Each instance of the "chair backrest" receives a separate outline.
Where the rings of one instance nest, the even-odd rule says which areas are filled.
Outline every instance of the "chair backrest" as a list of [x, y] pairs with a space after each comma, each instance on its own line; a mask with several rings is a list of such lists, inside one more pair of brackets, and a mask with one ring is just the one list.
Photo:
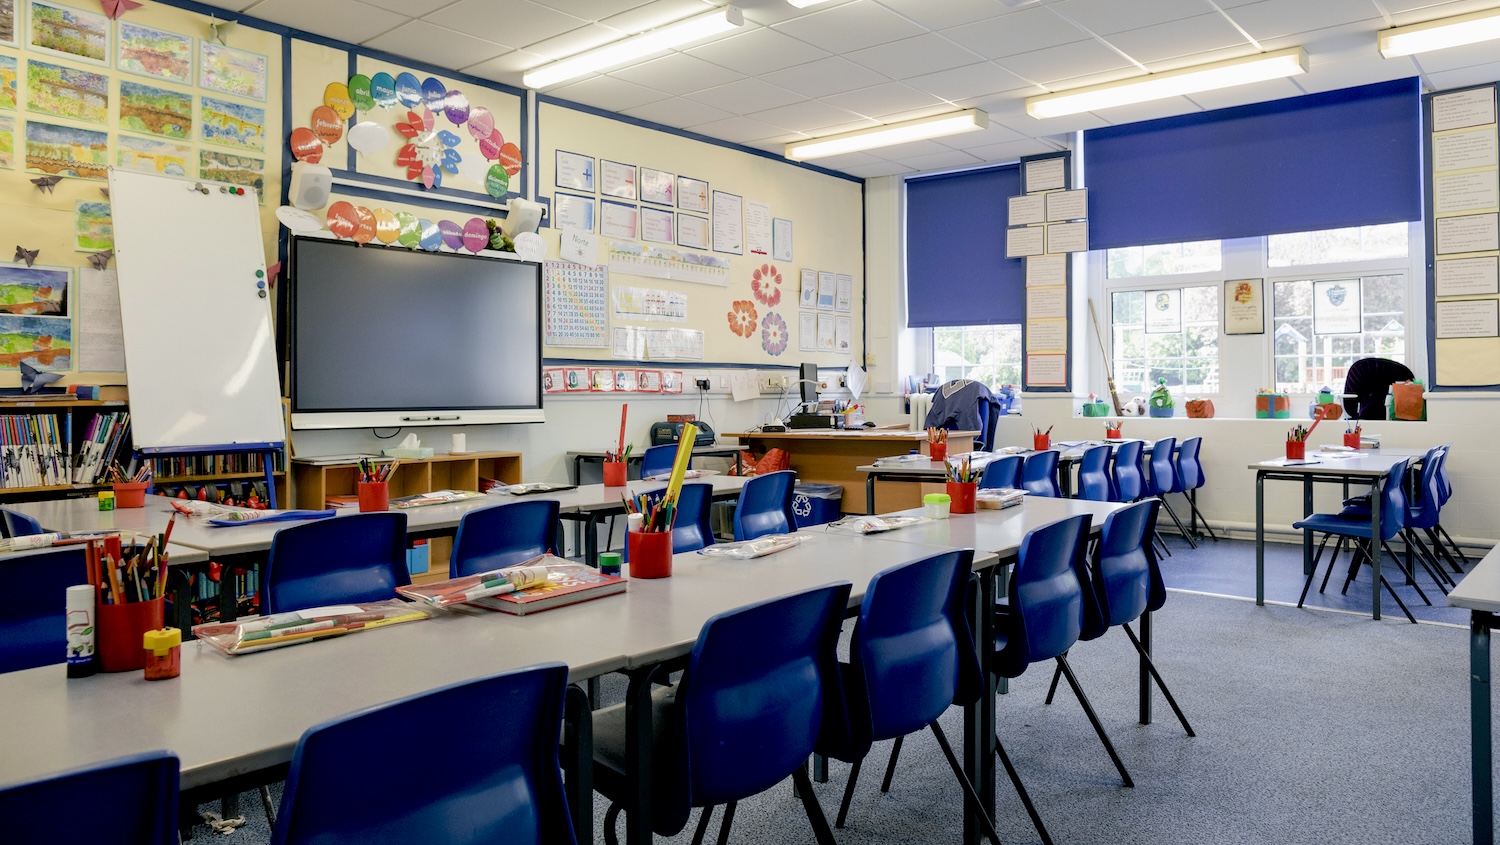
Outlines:
[[[561, 782], [558, 743], [568, 668], [557, 662], [452, 685], [348, 714], [309, 728], [296, 746], [271, 841], [277, 845], [343, 842], [572, 843], [576, 841]], [[436, 715], [452, 719], [457, 730], [422, 750], [420, 764], [383, 766], [378, 772], [359, 772], [360, 760], [368, 761], [373, 749], [389, 746], [393, 738], [408, 734]]]
[[355, 513], [283, 528], [274, 535], [265, 568], [261, 594], [264, 613], [276, 613], [326, 605], [395, 599], [395, 588], [411, 583], [406, 563], [406, 514], [401, 512]]
[[1182, 492], [1183, 488], [1177, 476], [1173, 459], [1176, 448], [1176, 440], [1173, 436], [1159, 439], [1154, 443], [1150, 459], [1150, 475], [1148, 491], [1149, 495], [1160, 496], [1169, 493]]
[[455, 578], [510, 566], [555, 549], [559, 526], [559, 503], [551, 500], [526, 500], [496, 505], [466, 512], [460, 520], [450, 557], [450, 577]]
[[1381, 540], [1388, 540], [1397, 534], [1405, 526], [1407, 501], [1404, 488], [1404, 484], [1410, 463], [1409, 458], [1394, 463], [1381, 485]]
[[1145, 495], [1145, 484], [1142, 466], [1142, 454], [1143, 446], [1140, 441], [1124, 441], [1116, 447], [1113, 468], [1113, 477], [1116, 495], [1116, 501], [1129, 502], [1135, 501]]
[[1089, 515], [1081, 514], [1029, 531], [1023, 539], [1009, 588], [1009, 610], [1001, 624], [1008, 626], [1004, 645], [995, 656], [995, 669], [1003, 677], [1018, 677], [1029, 664], [1053, 658], [1067, 651], [1082, 634], [1085, 592], [1076, 572], [1090, 524]]
[[980, 422], [979, 433], [975, 440], [975, 449], [982, 451], [989, 451], [993, 441], [993, 437], [998, 421], [999, 414], [997, 408], [993, 407], [989, 399], [982, 399], [978, 405], [978, 414]]
[[666, 727], [668, 745], [683, 750], [686, 764], [670, 764], [654, 807], [653, 826], [658, 832], [681, 830], [691, 807], [719, 805], [760, 793], [788, 777], [807, 760], [826, 724], [840, 725], [844, 718], [842, 697], [839, 692], [836, 645], [852, 585], [841, 581], [715, 615], [704, 624], [678, 686], [674, 716]]
[[[642, 458], [640, 476], [643, 478], [670, 473], [673, 467], [679, 447], [677, 443], [668, 443], [647, 448]], [[691, 456], [687, 465], [691, 468]]]
[[1438, 479], [1445, 458], [1443, 447], [1438, 446], [1430, 449], [1424, 454], [1422, 467], [1415, 490], [1416, 495], [1408, 497], [1404, 524], [1408, 527], [1417, 528], [1433, 528], [1439, 524], [1439, 516], [1443, 500], [1439, 488]]
[[765, 535], [790, 533], [795, 530], [792, 503], [796, 474], [789, 470], [751, 477], [742, 488], [733, 517], [734, 535], [736, 541], [754, 539]]
[[1453, 488], [1446, 470], [1446, 458], [1452, 443], [1442, 445], [1442, 462], [1437, 473], [1437, 480], [1440, 506], [1445, 504], [1452, 496]]
[[0, 516], [4, 516], [0, 523], [0, 530], [5, 538], [31, 536], [44, 533], [44, 529], [36, 519], [23, 513], [7, 508], [0, 508]]
[[984, 468], [979, 485], [981, 489], [996, 488], [1002, 488], [1021, 489], [1021, 472], [1024, 459], [1022, 455], [1007, 455], [990, 461]]
[[1100, 538], [1095, 547], [1092, 568], [1093, 584], [1097, 601], [1108, 626], [1117, 626], [1133, 621], [1149, 609], [1151, 597], [1153, 558], [1148, 548], [1156, 510], [1161, 505], [1158, 499], [1146, 499], [1109, 514], [1102, 524]]
[[[52, 842], [81, 839], [121, 845], [176, 845], [179, 784], [179, 758], [164, 750], [124, 757], [83, 768], [55, 774], [42, 779], [0, 789], [0, 819], [4, 819], [6, 842]], [[65, 832], [82, 823], [87, 828], [76, 828], [74, 835]]]
[[[713, 486], [707, 483], [684, 483], [680, 490], [674, 522], [672, 543], [674, 554], [699, 550], [716, 542], [710, 523]], [[644, 492], [649, 502], [655, 503], [665, 496], [666, 487]]]
[[1108, 470], [1108, 464], [1113, 452], [1108, 444], [1091, 447], [1084, 452], [1079, 464], [1078, 479], [1079, 497], [1088, 500], [1106, 502], [1113, 501], [1114, 493]]
[[1026, 457], [1022, 467], [1022, 488], [1030, 495], [1056, 498], [1061, 496], [1057, 475], [1059, 453], [1054, 450], [1045, 450], [1040, 452], [1033, 452]]
[[1199, 457], [1202, 441], [1201, 437], [1184, 438], [1179, 447], [1176, 462], [1176, 468], [1179, 487], [1183, 491], [1195, 490], [1205, 486], [1206, 480]]
[[84, 547], [73, 547], [0, 557], [0, 672], [9, 672], [64, 662], [67, 654], [70, 624], [65, 620], [66, 606], [65, 592], [68, 587], [88, 583]]

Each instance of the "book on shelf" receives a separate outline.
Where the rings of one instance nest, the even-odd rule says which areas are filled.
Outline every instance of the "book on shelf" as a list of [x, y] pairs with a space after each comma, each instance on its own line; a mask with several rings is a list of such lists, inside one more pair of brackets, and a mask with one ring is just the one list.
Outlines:
[[[524, 615], [626, 592], [627, 582], [622, 578], [604, 574], [591, 567], [571, 562], [550, 554], [544, 554], [496, 571], [430, 583], [396, 588], [401, 595], [432, 606], [445, 607], [462, 604], [515, 615]], [[515, 583], [528, 585], [511, 591], [471, 598], [464, 595], [475, 591], [490, 592], [504, 588], [483, 589], [488, 583], [508, 580], [510, 571], [516, 573]], [[545, 572], [545, 580], [539, 579]]]

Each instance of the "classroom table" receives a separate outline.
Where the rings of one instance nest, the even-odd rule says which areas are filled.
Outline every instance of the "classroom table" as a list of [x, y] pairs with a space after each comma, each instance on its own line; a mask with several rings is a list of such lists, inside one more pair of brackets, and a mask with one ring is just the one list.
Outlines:
[[[720, 457], [733, 459], [736, 474], [742, 472], [740, 457], [744, 448], [737, 444], [715, 444], [695, 446], [692, 451], [693, 457]], [[604, 463], [606, 453], [603, 451], [570, 451], [565, 454], [572, 467], [570, 484], [578, 485], [582, 483], [582, 468], [585, 463]], [[644, 452], [632, 453], [628, 458], [627, 463], [638, 468], [644, 456]]]
[[1494, 845], [1493, 806], [1492, 710], [1490, 634], [1500, 623], [1500, 547], [1495, 547], [1447, 594], [1449, 606], [1468, 608], [1471, 612], [1469, 660], [1471, 727], [1472, 828], [1474, 845]]

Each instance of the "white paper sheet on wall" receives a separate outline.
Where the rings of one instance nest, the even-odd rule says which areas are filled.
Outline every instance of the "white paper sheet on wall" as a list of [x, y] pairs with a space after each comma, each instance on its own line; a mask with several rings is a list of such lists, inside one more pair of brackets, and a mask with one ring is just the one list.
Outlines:
[[118, 282], [116, 271], [81, 268], [79, 272], [79, 309], [78, 370], [85, 372], [124, 372], [125, 365]]
[[730, 382], [732, 397], [735, 402], [749, 401], [759, 397], [759, 391], [756, 382], [757, 378], [756, 371], [750, 370], [736, 370], [730, 374]]

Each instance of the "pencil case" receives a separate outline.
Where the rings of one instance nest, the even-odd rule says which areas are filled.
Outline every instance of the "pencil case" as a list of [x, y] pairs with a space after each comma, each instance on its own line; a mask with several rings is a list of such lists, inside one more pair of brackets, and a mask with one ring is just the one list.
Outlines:
[[392, 599], [384, 602], [338, 605], [249, 618], [230, 623], [210, 623], [196, 626], [193, 630], [197, 638], [210, 644], [224, 654], [232, 656], [264, 651], [357, 633], [382, 627], [430, 618], [433, 612], [419, 605]]

